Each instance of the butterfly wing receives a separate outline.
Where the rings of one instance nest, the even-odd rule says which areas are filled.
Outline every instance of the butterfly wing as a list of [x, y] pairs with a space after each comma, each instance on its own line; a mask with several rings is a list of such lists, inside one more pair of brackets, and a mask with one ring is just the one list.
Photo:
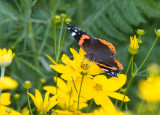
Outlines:
[[93, 38], [91, 37], [86, 33], [81, 30], [78, 29], [74, 27], [70, 24], [67, 24], [68, 31], [69, 29], [71, 33], [71, 34], [76, 40], [78, 43], [83, 49], [87, 54], [86, 56], [89, 60], [96, 61], [94, 62], [110, 75], [116, 77], [117, 77], [118, 73], [120, 73], [120, 70], [124, 68], [123, 67], [114, 57], [114, 56], [116, 52], [115, 47], [110, 43], [104, 40], [100, 39]]
[[122, 68], [123, 70], [123, 66], [114, 58], [114, 56], [116, 52], [114, 46], [110, 43], [106, 41], [102, 40], [104, 41], [102, 43], [101, 39], [96, 39], [92, 38], [91, 40], [92, 40], [89, 47], [89, 51], [88, 52], [90, 53], [87, 53], [87, 57], [92, 58], [95, 62], [98, 65], [105, 71], [110, 75], [116, 77], [117, 77], [117, 76], [120, 72]]

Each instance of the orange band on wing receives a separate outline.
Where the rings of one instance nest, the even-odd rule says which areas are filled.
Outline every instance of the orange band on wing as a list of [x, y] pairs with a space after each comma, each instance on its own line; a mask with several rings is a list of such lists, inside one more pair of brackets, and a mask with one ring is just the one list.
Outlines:
[[102, 43], [108, 46], [113, 53], [114, 51], [114, 55], [116, 52], [115, 48], [110, 42], [104, 41], [106, 40], [99, 39], [101, 43]]
[[79, 45], [82, 46], [84, 42], [84, 39], [89, 39], [91, 38], [87, 35], [82, 35], [79, 41]]
[[97, 64], [104, 67], [108, 68], [112, 70], [117, 70], [117, 68], [115, 67], [110, 67], [100, 63], [96, 62], [95, 63]]
[[120, 69], [124, 69], [123, 68], [122, 64], [115, 59], [115, 62]]

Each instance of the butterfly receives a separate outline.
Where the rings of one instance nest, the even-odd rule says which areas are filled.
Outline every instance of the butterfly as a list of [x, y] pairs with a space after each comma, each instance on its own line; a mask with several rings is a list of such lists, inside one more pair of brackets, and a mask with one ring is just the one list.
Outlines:
[[68, 23], [67, 24], [67, 28], [70, 32], [71, 34], [82, 48], [87, 54], [84, 56], [91, 61], [95, 62], [97, 65], [109, 75], [114, 76], [112, 77], [117, 77], [117, 76], [123, 68], [122, 64], [118, 61], [115, 58], [116, 50], [114, 46], [109, 42], [101, 39], [94, 38], [89, 35], [81, 30], [80, 30]]

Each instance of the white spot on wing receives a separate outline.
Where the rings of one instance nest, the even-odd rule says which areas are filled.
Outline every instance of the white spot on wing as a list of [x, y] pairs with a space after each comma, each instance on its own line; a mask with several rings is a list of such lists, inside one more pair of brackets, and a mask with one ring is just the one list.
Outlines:
[[76, 29], [75, 32], [78, 32]]
[[70, 29], [70, 27], [67, 28]]
[[114, 72], [111, 72], [112, 75], [114, 75]]
[[72, 32], [72, 36], [75, 36], [77, 34], [74, 32]]
[[100, 68], [103, 70], [107, 72], [108, 72], [108, 70], [103, 68]]

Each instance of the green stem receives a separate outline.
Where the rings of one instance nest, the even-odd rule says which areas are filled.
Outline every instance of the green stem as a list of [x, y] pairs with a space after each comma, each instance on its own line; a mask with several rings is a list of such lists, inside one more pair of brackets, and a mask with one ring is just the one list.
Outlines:
[[16, 101], [17, 109], [20, 113], [21, 110], [19, 105], [19, 101], [17, 99]]
[[88, 107], [87, 113], [89, 113], [91, 106], [94, 100], [95, 99], [92, 99]]
[[[132, 57], [131, 56], [129, 63], [125, 74], [127, 75], [132, 61]], [[119, 100], [116, 100], [115, 105], [116, 108], [117, 106], [117, 104]], [[119, 93], [121, 92], [122, 88], [120, 88]]]
[[79, 111], [79, 106], [80, 96], [82, 85], [83, 80], [84, 76], [83, 74], [81, 81], [79, 92], [78, 96], [78, 100], [77, 111]]
[[1, 67], [1, 80], [4, 80], [5, 68], [6, 67]]
[[69, 102], [68, 111], [70, 111], [70, 104], [72, 91], [72, 86], [71, 88], [69, 98]]
[[148, 53], [146, 57], [143, 61], [142, 63], [137, 70], [135, 74], [139, 71], [146, 61], [150, 54], [154, 46], [158, 39], [158, 37], [157, 37], [154, 42], [152, 46], [151, 47], [151, 48]]
[[[5, 69], [5, 67], [1, 67], [1, 81], [5, 80], [4, 79]], [[0, 89], [0, 99], [1, 99], [2, 89]], [[2, 100], [0, 100], [0, 101], [1, 101]]]
[[142, 100], [142, 101], [137, 112], [137, 115], [139, 114], [141, 109], [144, 102], [144, 100]]
[[33, 115], [31, 108], [29, 97], [28, 92], [28, 88], [27, 90], [27, 96], [28, 104], [30, 112], [31, 115]]
[[58, 56], [58, 61], [59, 61], [62, 49], [62, 48], [64, 41], [65, 36], [66, 34], [67, 28], [66, 26], [64, 33], [61, 45], [60, 50], [60, 52]]
[[154, 115], [154, 112], [152, 108], [150, 103], [149, 102], [148, 100], [147, 102], [148, 104], [153, 115]]
[[55, 60], [57, 56], [56, 57], [57, 51], [56, 47], [57, 49], [56, 42], [56, 23], [54, 23], [54, 45], [55, 49], [54, 47], [55, 51]]
[[121, 110], [122, 106], [124, 102], [125, 97], [131, 84], [134, 77], [133, 74], [133, 66], [134, 60], [133, 62], [134, 58], [134, 55], [132, 55], [131, 59], [132, 57], [131, 64], [132, 64], [131, 67], [131, 77], [125, 92], [124, 95], [122, 102], [121, 102], [119, 110]]
[[63, 27], [64, 21], [64, 17], [62, 20], [62, 25], [61, 26], [59, 38], [58, 49], [58, 53], [56, 54], [58, 54], [56, 58], [56, 62], [58, 62], [59, 58], [58, 60], [60, 53], [61, 44], [62, 36]]
[[125, 74], [127, 75], [128, 72], [132, 61], [133, 56], [132, 58], [131, 56], [130, 61], [129, 63]]

